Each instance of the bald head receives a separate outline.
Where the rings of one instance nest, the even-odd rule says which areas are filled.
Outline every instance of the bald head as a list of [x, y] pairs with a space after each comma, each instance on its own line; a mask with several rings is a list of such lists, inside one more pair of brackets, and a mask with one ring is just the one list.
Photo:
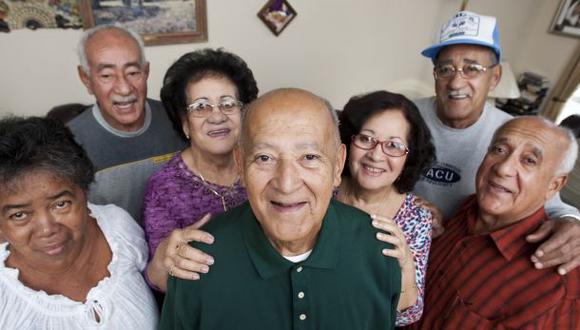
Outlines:
[[[328, 143], [334, 143], [337, 148], [340, 144], [340, 137], [338, 129], [338, 118], [335, 111], [328, 101], [312, 93], [305, 90], [294, 88], [284, 88], [270, 91], [258, 98], [247, 107], [242, 115], [242, 131], [240, 141], [242, 148], [247, 139], [247, 130], [251, 123], [255, 123], [256, 118], [268, 118], [282, 114], [282, 115], [290, 113], [297, 119], [305, 115], [309, 117], [316, 116], [323, 118], [323, 122], [312, 122], [320, 128], [326, 127], [330, 134]], [[269, 121], [266, 119], [265, 124]]]

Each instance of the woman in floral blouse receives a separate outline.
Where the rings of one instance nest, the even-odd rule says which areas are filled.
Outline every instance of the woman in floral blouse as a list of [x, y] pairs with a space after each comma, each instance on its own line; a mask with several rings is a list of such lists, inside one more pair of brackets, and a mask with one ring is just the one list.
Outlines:
[[398, 306], [396, 325], [401, 326], [417, 321], [421, 316], [423, 305], [423, 293], [427, 260], [431, 241], [431, 224], [432, 216], [429, 210], [418, 205], [416, 196], [410, 192], [423, 171], [435, 159], [435, 152], [430, 133], [414, 104], [402, 95], [382, 91], [379, 91], [351, 98], [340, 115], [340, 130], [342, 142], [347, 145], [347, 161], [343, 174], [343, 179], [336, 198], [341, 201], [359, 208], [369, 213], [386, 233], [380, 233], [378, 238], [395, 246], [393, 250], [385, 249], [382, 254], [397, 258], [401, 267], [402, 275], [402, 290]]

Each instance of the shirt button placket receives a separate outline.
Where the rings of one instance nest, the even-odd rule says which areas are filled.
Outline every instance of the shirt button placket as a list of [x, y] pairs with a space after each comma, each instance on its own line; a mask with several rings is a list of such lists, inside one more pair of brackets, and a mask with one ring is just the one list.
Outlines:
[[309, 309], [307, 295], [308, 289], [307, 281], [308, 273], [307, 269], [300, 265], [295, 265], [291, 274], [292, 289], [293, 295], [293, 306], [294, 316], [293, 329], [307, 329], [311, 328], [309, 325]]

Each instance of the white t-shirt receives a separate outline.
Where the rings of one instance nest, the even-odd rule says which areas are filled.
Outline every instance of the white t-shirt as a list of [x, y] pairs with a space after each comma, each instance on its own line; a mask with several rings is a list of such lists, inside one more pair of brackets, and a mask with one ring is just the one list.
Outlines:
[[303, 261], [307, 259], [310, 255], [312, 252], [312, 250], [310, 250], [302, 254], [294, 256], [282, 256], [286, 259], [294, 263], [298, 263]]
[[[13, 268], [6, 267], [5, 262], [10, 253], [7, 242], [0, 244], [0, 329], [136, 329], [143, 330], [156, 328], [158, 320], [158, 310], [152, 294], [141, 274], [145, 267], [148, 259], [148, 251], [143, 231], [127, 212], [114, 205], [101, 206], [89, 204], [91, 215], [95, 218], [107, 241], [112, 252], [112, 259], [108, 267], [110, 276], [103, 279], [94, 287], [89, 292], [85, 303], [78, 302], [61, 295], [50, 295], [43, 291], [36, 291], [22, 284], [18, 279], [19, 271]], [[101, 321], [97, 322], [96, 314]]]
[[[421, 176], [414, 189], [415, 193], [433, 203], [441, 210], [445, 218], [451, 217], [458, 207], [467, 196], [475, 193], [475, 177], [480, 164], [484, 157], [496, 129], [513, 117], [490, 104], [486, 103], [480, 118], [472, 125], [464, 129], [455, 129], [447, 126], [440, 121], [436, 114], [436, 104], [435, 97], [414, 100], [431, 133], [436, 150], [437, 161]], [[579, 217], [580, 215], [577, 209], [562, 202], [558, 193], [545, 204], [546, 212], [550, 218], [555, 219], [565, 216]]]

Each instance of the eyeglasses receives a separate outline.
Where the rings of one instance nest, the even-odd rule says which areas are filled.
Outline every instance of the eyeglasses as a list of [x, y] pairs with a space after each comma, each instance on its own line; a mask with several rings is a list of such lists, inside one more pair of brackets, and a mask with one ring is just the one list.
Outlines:
[[243, 103], [233, 98], [223, 98], [217, 105], [209, 103], [207, 100], [203, 99], [197, 100], [187, 106], [187, 111], [191, 114], [196, 117], [209, 117], [212, 113], [214, 108], [217, 107], [222, 113], [226, 115], [230, 115], [235, 113], [239, 111], [242, 107]]
[[451, 64], [436, 65], [434, 68], [434, 73], [435, 79], [449, 79], [454, 77], [458, 71], [463, 79], [473, 79], [479, 77], [489, 69], [496, 67], [497, 63], [489, 66], [485, 66], [475, 63], [465, 64], [462, 68], [458, 68]]
[[390, 140], [380, 141], [373, 137], [363, 134], [359, 134], [357, 135], [353, 135], [351, 138], [352, 143], [357, 147], [364, 150], [371, 150], [375, 148], [379, 144], [381, 144], [382, 150], [386, 155], [394, 157], [401, 157], [408, 154], [409, 150], [406, 145], [398, 141]]

